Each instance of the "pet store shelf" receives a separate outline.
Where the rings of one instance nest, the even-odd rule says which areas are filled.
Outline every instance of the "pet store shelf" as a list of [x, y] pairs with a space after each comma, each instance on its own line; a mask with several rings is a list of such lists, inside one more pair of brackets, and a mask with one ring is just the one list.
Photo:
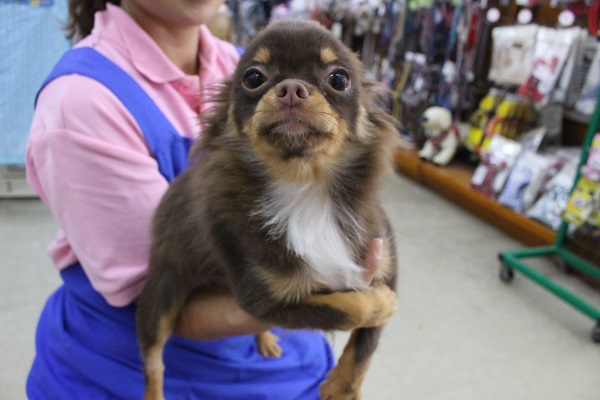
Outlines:
[[553, 243], [555, 236], [555, 232], [541, 223], [515, 212], [471, 188], [470, 181], [474, 171], [474, 166], [459, 159], [455, 159], [447, 167], [440, 167], [430, 163], [422, 161], [418, 156], [418, 150], [399, 147], [396, 151], [395, 156], [396, 171], [411, 178], [461, 206], [481, 218], [494, 225], [517, 240], [529, 246], [539, 246]]

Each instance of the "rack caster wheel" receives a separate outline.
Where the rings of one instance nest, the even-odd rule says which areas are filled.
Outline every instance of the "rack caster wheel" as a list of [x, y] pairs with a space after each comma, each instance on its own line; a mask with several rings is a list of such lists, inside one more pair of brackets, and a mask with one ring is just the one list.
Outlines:
[[574, 273], [574, 269], [566, 260], [560, 259], [556, 259], [554, 262], [557, 268], [562, 272], [567, 275], [570, 275]]
[[600, 319], [596, 324], [592, 331], [591, 336], [592, 341], [595, 343], [600, 344]]
[[514, 270], [511, 268], [503, 264], [500, 269], [499, 276], [502, 281], [507, 284], [512, 282], [514, 278]]

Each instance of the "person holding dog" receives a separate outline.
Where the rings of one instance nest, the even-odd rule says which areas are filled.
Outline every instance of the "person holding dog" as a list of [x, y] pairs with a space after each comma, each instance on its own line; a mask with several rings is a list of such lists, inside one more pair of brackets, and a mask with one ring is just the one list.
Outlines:
[[[201, 133], [197, 115], [207, 110], [214, 87], [234, 70], [239, 54], [235, 47], [214, 37], [206, 26], [224, 0], [70, 0], [69, 37], [79, 43], [59, 62], [38, 94], [26, 155], [28, 182], [50, 209], [61, 230], [48, 249], [64, 283], [49, 298], [39, 320], [36, 337], [36, 355], [26, 384], [29, 399], [141, 399], [145, 383], [136, 339], [135, 301], [142, 289], [147, 273], [152, 213], [173, 178], [185, 168], [189, 143]], [[321, 333], [306, 331], [278, 331], [284, 355], [278, 359], [264, 359], [256, 352], [253, 334], [272, 328], [242, 311], [230, 295], [205, 290], [189, 299], [165, 353], [165, 393], [167, 398], [224, 399], [318, 399], [317, 389], [334, 363], [331, 348]], [[382, 241], [374, 240], [364, 262], [366, 282], [372, 279], [381, 259]]]

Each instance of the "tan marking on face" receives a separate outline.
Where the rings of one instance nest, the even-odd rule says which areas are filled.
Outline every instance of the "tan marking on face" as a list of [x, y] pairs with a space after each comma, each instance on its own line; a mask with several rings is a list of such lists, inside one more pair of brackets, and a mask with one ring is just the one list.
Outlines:
[[323, 179], [331, 174], [340, 160], [343, 145], [349, 135], [346, 122], [331, 107], [323, 95], [316, 90], [312, 90], [309, 99], [297, 111], [301, 118], [323, 132], [328, 132], [330, 137], [322, 140], [310, 149], [312, 156], [308, 158], [299, 158], [283, 159], [280, 154], [282, 150], [275, 147], [259, 136], [261, 130], [272, 123], [277, 121], [277, 114], [281, 115], [282, 106], [275, 93], [273, 88], [259, 102], [253, 116], [244, 124], [243, 131], [249, 138], [257, 153], [274, 175], [284, 179], [299, 182], [305, 182]]
[[253, 58], [253, 61], [263, 64], [267, 64], [270, 62], [271, 56], [270, 51], [265, 47], [260, 47], [256, 53]]
[[327, 47], [321, 50], [320, 54], [321, 62], [325, 64], [330, 64], [338, 60], [338, 58], [334, 51], [331, 48]]
[[372, 123], [368, 120], [368, 116], [365, 107], [361, 105], [358, 110], [357, 125], [357, 130], [356, 132], [357, 138], [363, 142], [367, 142], [371, 140], [373, 136], [374, 128]]

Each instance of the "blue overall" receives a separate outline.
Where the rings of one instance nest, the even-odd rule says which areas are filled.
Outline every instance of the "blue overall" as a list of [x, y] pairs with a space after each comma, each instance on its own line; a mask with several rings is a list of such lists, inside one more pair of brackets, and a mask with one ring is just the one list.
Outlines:
[[[124, 399], [142, 399], [144, 382], [136, 335], [134, 304], [120, 308], [110, 306], [100, 294], [93, 289], [80, 264], [76, 263], [60, 272], [64, 283], [48, 300], [39, 321], [36, 336], [36, 356], [27, 381], [28, 399], [87, 400]], [[318, 399], [317, 389], [334, 362], [330, 346], [320, 332], [276, 329], [284, 355], [279, 359], [266, 359], [257, 353], [254, 336], [237, 336], [215, 341], [194, 341], [174, 336], [168, 342], [164, 353], [165, 371], [165, 395], [166, 399], [233, 400], [314, 400]], [[189, 140], [181, 137], [171, 124], [137, 83], [119, 67], [91, 48], [79, 48], [66, 53], [44, 84], [59, 76], [74, 73], [90, 77], [104, 84], [121, 100], [138, 122], [158, 163], [161, 174], [169, 181], [186, 168]]]

